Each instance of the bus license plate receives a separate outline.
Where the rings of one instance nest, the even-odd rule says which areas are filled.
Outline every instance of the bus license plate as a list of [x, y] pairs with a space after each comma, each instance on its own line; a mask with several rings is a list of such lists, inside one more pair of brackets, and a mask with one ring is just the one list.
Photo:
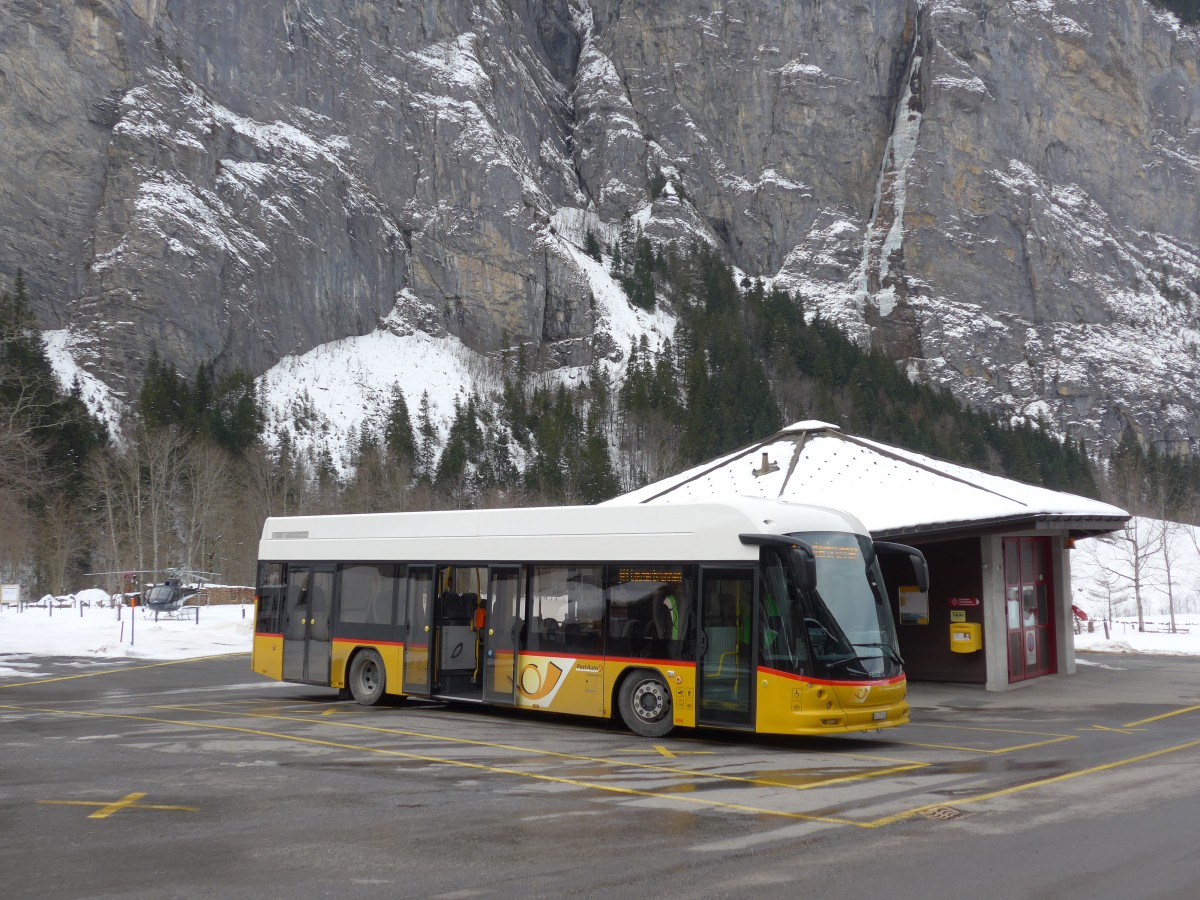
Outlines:
[[874, 721], [879, 721], [886, 720], [887, 716], [887, 711], [875, 711], [872, 717]]

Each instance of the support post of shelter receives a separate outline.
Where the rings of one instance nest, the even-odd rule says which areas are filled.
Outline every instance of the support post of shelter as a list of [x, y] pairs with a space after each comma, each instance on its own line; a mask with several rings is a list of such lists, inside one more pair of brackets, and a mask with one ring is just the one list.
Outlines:
[[986, 690], [1006, 690], [1009, 686], [1006, 612], [1005, 603], [1003, 540], [1002, 535], [995, 534], [981, 536], [982, 582], [982, 599], [984, 623], [984, 641], [987, 673]]
[[1075, 674], [1076, 670], [1074, 647], [1071, 581], [1071, 552], [1068, 548], [1067, 535], [1058, 534], [1051, 538], [1052, 556], [1055, 562], [1053, 588], [1055, 600], [1055, 629], [1057, 672], [1064, 675]]

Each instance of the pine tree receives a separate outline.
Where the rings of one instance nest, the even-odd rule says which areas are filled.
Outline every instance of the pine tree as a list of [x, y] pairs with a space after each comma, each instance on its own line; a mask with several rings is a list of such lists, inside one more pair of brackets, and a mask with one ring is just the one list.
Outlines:
[[252, 445], [258, 441], [265, 421], [265, 415], [259, 402], [255, 381], [250, 374], [239, 369], [235, 369], [218, 380], [211, 410], [205, 417], [212, 422], [211, 431], [218, 444], [235, 456], [240, 456]]
[[1150, 0], [1157, 5], [1168, 9], [1178, 15], [1181, 21], [1186, 23], [1195, 22], [1200, 22], [1200, 0]]
[[592, 230], [588, 228], [585, 233], [584, 242], [584, 252], [598, 262], [602, 259], [601, 247], [599, 241]]
[[0, 409], [8, 419], [13, 435], [21, 435], [30, 460], [32, 481], [59, 481], [69, 494], [80, 488], [87, 458], [104, 444], [104, 428], [87, 410], [76, 383], [71, 391], [63, 391], [55, 375], [34, 317], [23, 271], [19, 269], [15, 277], [13, 293], [0, 297]]
[[180, 422], [182, 413], [180, 397], [180, 380], [175, 369], [160, 358], [156, 350], [152, 349], [147, 360], [142, 386], [139, 394], [138, 407], [143, 420], [152, 427], [162, 427]]
[[417, 442], [417, 474], [422, 478], [428, 481], [432, 481], [434, 474], [434, 462], [436, 454], [438, 439], [437, 431], [432, 421], [430, 403], [428, 394], [426, 390], [422, 395], [418, 413], [417, 428], [418, 433]]
[[414, 438], [412, 425], [403, 393], [399, 385], [395, 384], [392, 388], [391, 402], [387, 414], [384, 427], [384, 444], [389, 462], [392, 466], [410, 468], [415, 464], [417, 456], [416, 442]]
[[654, 257], [653, 246], [647, 238], [639, 236], [634, 245], [632, 273], [622, 278], [622, 285], [630, 301], [633, 305], [646, 310], [654, 310], [656, 303], [654, 276]]

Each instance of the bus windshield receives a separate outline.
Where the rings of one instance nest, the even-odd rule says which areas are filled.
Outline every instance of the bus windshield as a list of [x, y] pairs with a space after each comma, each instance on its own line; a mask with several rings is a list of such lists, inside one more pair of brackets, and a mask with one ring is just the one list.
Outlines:
[[[783, 550], [773, 548], [763, 574], [767, 583], [764, 600], [763, 663], [793, 673], [841, 679], [894, 677], [902, 673], [902, 662], [897, 646], [894, 623], [871, 539], [847, 533], [815, 532], [788, 535], [809, 544], [815, 557], [817, 578], [815, 586], [800, 591], [792, 559], [785, 562]], [[789, 598], [784, 610], [773, 600], [776, 596]]]

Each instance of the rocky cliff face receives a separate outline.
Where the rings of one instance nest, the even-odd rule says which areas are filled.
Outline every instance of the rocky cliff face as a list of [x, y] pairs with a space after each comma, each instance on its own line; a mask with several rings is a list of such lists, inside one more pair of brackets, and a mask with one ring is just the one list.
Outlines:
[[0, 130], [10, 151], [0, 158], [0, 274], [24, 267], [46, 327], [71, 327], [80, 359], [119, 389], [130, 385], [151, 347], [186, 371], [209, 359], [262, 372], [282, 358], [380, 324], [455, 335], [480, 354], [523, 341], [539, 348], [546, 367], [621, 356], [595, 314], [595, 275], [578, 254], [587, 228], [607, 239], [639, 229], [656, 240], [708, 241], [747, 274], [776, 279], [860, 338], [887, 347], [917, 377], [944, 384], [971, 402], [1043, 417], [1061, 432], [1110, 441], [1127, 424], [1161, 446], [1196, 450], [1200, 439], [1200, 227], [1195, 196], [1200, 166], [1200, 37], [1143, 2], [932, 0], [766, 3], [755, 0], [438, 0], [386, 3], [310, 0], [200, 4], [171, 0], [0, 0]]

